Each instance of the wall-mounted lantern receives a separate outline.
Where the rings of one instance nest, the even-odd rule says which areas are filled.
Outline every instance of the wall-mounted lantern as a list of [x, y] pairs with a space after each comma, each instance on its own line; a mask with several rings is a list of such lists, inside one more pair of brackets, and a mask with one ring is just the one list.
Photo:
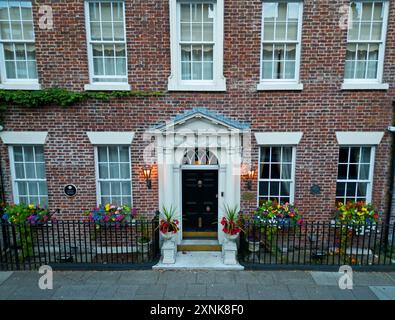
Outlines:
[[255, 176], [255, 170], [253, 169], [249, 169], [251, 170], [248, 170], [246, 175], [247, 181], [247, 188], [250, 192], [252, 189], [252, 183]]
[[150, 189], [151, 189], [152, 186], [151, 179], [152, 166], [144, 166], [143, 169], [143, 174], [146, 181], [147, 188]]

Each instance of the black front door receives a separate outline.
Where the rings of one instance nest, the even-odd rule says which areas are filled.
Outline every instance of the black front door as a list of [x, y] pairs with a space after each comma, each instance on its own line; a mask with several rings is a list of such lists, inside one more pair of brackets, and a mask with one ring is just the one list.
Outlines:
[[182, 192], [183, 231], [197, 231], [195, 232], [217, 231], [218, 209], [218, 170], [182, 170]]

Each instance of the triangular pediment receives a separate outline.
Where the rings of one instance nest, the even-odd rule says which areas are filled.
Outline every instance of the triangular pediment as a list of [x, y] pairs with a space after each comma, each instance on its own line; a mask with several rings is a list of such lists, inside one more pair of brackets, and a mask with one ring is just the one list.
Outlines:
[[167, 122], [160, 123], [153, 128], [153, 130], [158, 131], [165, 131], [170, 130], [178, 131], [184, 128], [194, 131], [197, 130], [208, 129], [206, 130], [213, 129], [218, 130], [218, 129], [234, 131], [233, 130], [243, 131], [248, 129], [249, 125], [227, 117], [213, 111], [209, 110], [205, 108], [193, 108], [195, 109], [188, 110], [174, 117]]

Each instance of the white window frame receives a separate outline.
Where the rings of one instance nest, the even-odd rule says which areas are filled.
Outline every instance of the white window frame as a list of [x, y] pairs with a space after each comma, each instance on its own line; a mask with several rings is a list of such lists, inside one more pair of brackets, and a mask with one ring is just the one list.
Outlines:
[[[133, 206], [133, 185], [132, 176], [131, 153], [131, 149], [130, 145], [116, 144], [105, 144], [101, 145], [95, 145], [94, 148], [95, 169], [96, 191], [96, 199], [97, 205], [101, 205], [99, 204], [106, 205], [103, 203], [101, 203], [101, 189], [100, 182], [108, 182], [117, 181], [124, 182], [130, 182], [131, 188], [130, 187], [131, 206]], [[101, 147], [120, 147], [125, 145], [128, 149], [129, 161], [129, 168], [130, 178], [128, 179], [100, 179], [99, 174], [99, 163], [98, 148]], [[121, 188], [121, 194], [122, 192], [122, 186]], [[119, 154], [119, 150], [118, 148], [118, 152]]]
[[[168, 91], [226, 91], [226, 80], [223, 75], [223, 54], [224, 32], [224, 0], [169, 0], [170, 25], [171, 59], [171, 74], [168, 79]], [[200, 3], [205, 2], [214, 4], [215, 12], [214, 30], [213, 69], [213, 80], [181, 80], [181, 61], [180, 38], [180, 3], [191, 3], [195, 2]]]
[[[389, 90], [389, 84], [383, 83], [384, 64], [387, 34], [388, 23], [389, 7], [389, 0], [379, 0], [375, 2], [381, 2], [383, 6], [384, 13], [382, 30], [381, 41], [373, 40], [354, 40], [350, 41], [348, 38], [349, 34], [349, 26], [347, 32], [347, 41], [346, 45], [353, 43], [365, 43], [369, 44], [374, 43], [380, 44], [379, 45], [378, 70], [376, 79], [347, 79], [343, 78], [342, 90]], [[365, 2], [362, 0], [352, 0], [349, 4], [348, 17], [348, 21], [351, 23], [352, 19], [351, 2]]]
[[[262, 148], [273, 148], [277, 147], [286, 148], [292, 148], [292, 167], [291, 171], [290, 190], [290, 199], [289, 203], [293, 205], [295, 198], [295, 187], [296, 165], [296, 145], [281, 145], [276, 144], [272, 145], [259, 145], [258, 163], [258, 167], [257, 184], [258, 182], [257, 191], [257, 206], [259, 206], [260, 200], [260, 182], [268, 181], [271, 182], [275, 182], [290, 181], [288, 180], [281, 179], [281, 173], [280, 175], [280, 179], [261, 179], [261, 158]], [[270, 196], [270, 191], [269, 194]]]
[[[6, 69], [4, 53], [4, 43], [27, 44], [35, 44], [34, 16], [32, 21], [33, 27], [33, 34], [34, 40], [13, 40], [15, 39], [9, 40], [0, 40], [0, 72], [1, 78], [0, 89], [15, 90], [40, 90], [41, 88], [38, 78], [36, 79], [8, 79], [6, 75]], [[36, 59], [37, 77], [38, 75], [37, 55]], [[28, 1], [32, 3], [32, 16], [33, 14], [33, 1]]]
[[[22, 144], [20, 145], [16, 144], [14, 145], [9, 145], [8, 148], [10, 163], [10, 169], [12, 184], [13, 199], [14, 203], [19, 204], [20, 202], [20, 197], [17, 182], [30, 182], [28, 181], [37, 182], [45, 182], [47, 185], [47, 190], [48, 188], [48, 184], [46, 176], [45, 156], [45, 152], [44, 155], [44, 167], [45, 177], [44, 179], [34, 178], [36, 179], [26, 178], [22, 179], [18, 178], [16, 178], [15, 166], [14, 151], [14, 147], [22, 147], [22, 148], [27, 146], [32, 147], [40, 146], [44, 148], [44, 146], [42, 145], [37, 144], [33, 145], [28, 145]], [[47, 192], [47, 204], [49, 200], [49, 195]], [[30, 199], [30, 193], [26, 196]], [[24, 151], [23, 153], [23, 158], [24, 156]], [[42, 205], [40, 202], [40, 206]], [[25, 163], [25, 161], [22, 162]], [[36, 161], [33, 162], [36, 163]], [[35, 157], [35, 152], [34, 155]], [[41, 197], [40, 195], [39, 198]]]
[[[297, 41], [281, 40], [272, 40], [264, 41], [264, 2], [274, 3], [278, 3], [282, 1], [276, 0], [271, 1], [262, 1], [261, 26], [261, 39], [260, 44], [261, 48], [260, 53], [260, 72], [259, 70], [260, 78], [259, 83], [257, 86], [257, 91], [285, 90], [303, 90], [303, 85], [300, 81], [300, 67], [301, 61], [302, 43], [303, 21], [304, 4], [303, 0], [290, 0], [284, 2], [299, 2], [298, 32]], [[264, 43], [279, 44], [296, 44], [295, 79], [262, 79], [263, 55], [263, 47]]]
[[124, 32], [124, 40], [106, 41], [98, 41], [101, 43], [117, 44], [117, 43], [126, 45], [125, 46], [126, 72], [126, 82], [93, 82], [94, 74], [93, 58], [92, 49], [92, 44], [95, 43], [91, 39], [89, 3], [94, 2], [114, 2], [114, 0], [84, 0], [85, 23], [87, 52], [88, 58], [88, 65], [89, 79], [90, 83], [85, 85], [84, 88], [87, 91], [130, 91], [131, 87], [128, 82], [129, 81], [128, 66], [128, 58], [126, 26], [126, 17], [125, 13], [126, 9], [126, 0], [118, 1], [123, 3]]
[[[366, 148], [371, 148], [370, 160], [369, 175], [369, 180], [349, 179], [338, 179], [339, 161], [338, 159], [337, 167], [336, 188], [335, 200], [336, 198], [337, 200], [337, 183], [368, 183], [368, 186], [366, 192], [366, 201], [367, 203], [371, 203], [372, 199], [372, 195], [374, 174], [375, 158], [375, 154], [376, 148], [374, 145], [364, 145], [362, 144], [358, 145], [339, 145], [338, 151], [340, 155], [340, 148], [353, 148], [357, 147], [361, 148], [365, 147]], [[349, 158], [347, 163], [349, 167], [350, 159], [351, 158]], [[359, 165], [361, 163], [359, 158]], [[349, 157], [350, 157], [350, 153], [349, 152]], [[344, 191], [347, 192], [347, 189]]]

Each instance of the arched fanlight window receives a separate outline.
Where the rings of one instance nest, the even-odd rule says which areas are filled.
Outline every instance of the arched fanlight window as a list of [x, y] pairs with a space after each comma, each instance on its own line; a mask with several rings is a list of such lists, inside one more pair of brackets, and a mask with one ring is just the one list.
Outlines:
[[187, 150], [184, 156], [182, 164], [185, 165], [218, 165], [218, 160], [216, 156], [208, 149], [204, 149], [194, 148], [196, 149], [191, 149]]

